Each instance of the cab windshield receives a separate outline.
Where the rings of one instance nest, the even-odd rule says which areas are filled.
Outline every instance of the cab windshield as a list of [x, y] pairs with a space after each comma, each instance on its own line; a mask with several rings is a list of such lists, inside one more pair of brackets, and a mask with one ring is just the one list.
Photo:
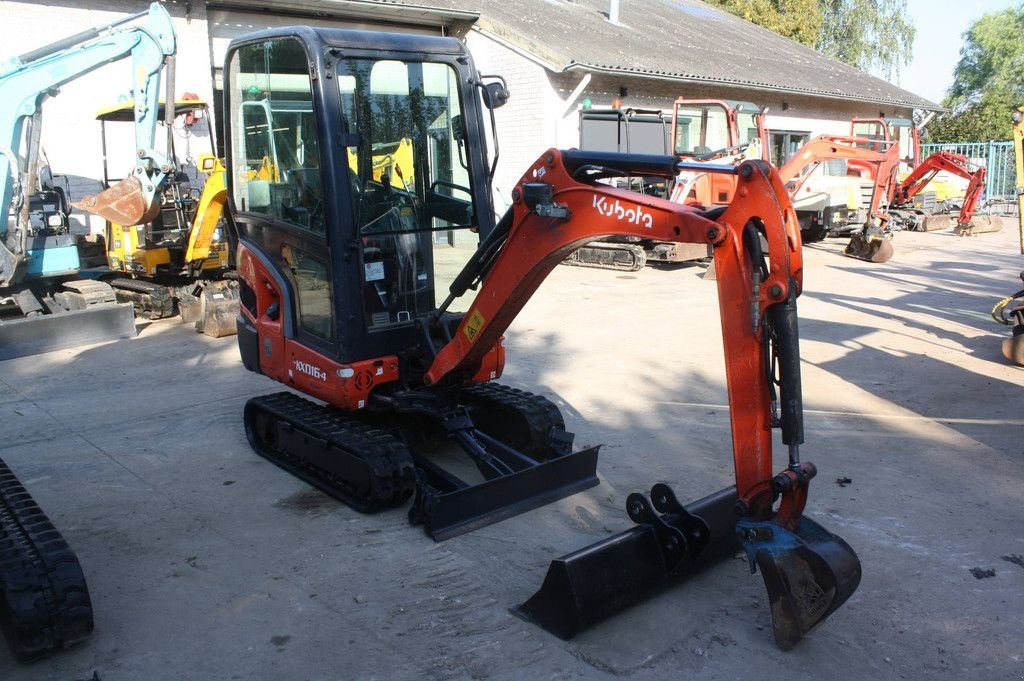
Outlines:
[[696, 105], [677, 105], [674, 135], [674, 154], [685, 156], [698, 156], [730, 147], [728, 120], [725, 109], [719, 104], [708, 104]]
[[436, 306], [435, 293], [443, 293], [477, 242], [477, 218], [474, 204], [458, 73], [449, 64], [389, 59], [342, 58], [335, 68], [342, 109], [346, 159], [353, 198], [352, 209], [362, 248], [366, 317], [371, 329], [406, 323]]

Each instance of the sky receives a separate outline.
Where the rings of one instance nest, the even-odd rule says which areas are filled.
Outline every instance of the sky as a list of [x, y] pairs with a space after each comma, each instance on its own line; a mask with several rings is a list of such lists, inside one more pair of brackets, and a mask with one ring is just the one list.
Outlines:
[[907, 0], [907, 6], [917, 30], [911, 64], [901, 68], [898, 85], [933, 102], [940, 103], [947, 88], [953, 83], [953, 71], [958, 61], [963, 42], [962, 35], [974, 21], [984, 14], [1017, 5], [1020, 0]]

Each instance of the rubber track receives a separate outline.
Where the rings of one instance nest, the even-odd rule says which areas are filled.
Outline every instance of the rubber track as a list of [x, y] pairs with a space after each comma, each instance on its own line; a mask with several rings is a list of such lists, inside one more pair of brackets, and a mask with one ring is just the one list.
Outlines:
[[0, 624], [13, 654], [18, 660], [25, 661], [37, 658], [86, 638], [93, 630], [92, 606], [84, 576], [77, 558], [61, 535], [4, 462], [0, 459]]
[[[523, 390], [492, 382], [469, 386], [463, 390], [464, 401], [473, 411], [473, 419], [476, 427], [532, 457], [545, 460], [571, 451], [571, 438], [558, 443], [552, 441], [552, 428], [565, 432], [565, 423], [558, 407], [547, 398]], [[513, 412], [517, 418], [508, 421], [508, 412]], [[527, 428], [522, 428], [524, 420]]]
[[[250, 399], [245, 406], [246, 431], [251, 445], [260, 455], [360, 512], [367, 513], [394, 507], [406, 502], [414, 493], [416, 476], [412, 457], [404, 443], [393, 434], [365, 423], [332, 407], [322, 406], [289, 392], [282, 392]], [[365, 462], [371, 481], [369, 493], [358, 490], [354, 485], [327, 472], [294, 453], [268, 448], [258, 437], [253, 418], [258, 409], [302, 432], [358, 457]]]
[[140, 317], [147, 319], [160, 319], [170, 317], [175, 314], [175, 300], [171, 289], [166, 286], [152, 282], [127, 278], [116, 278], [107, 282], [116, 292], [120, 290], [128, 292], [135, 296], [125, 296], [124, 302], [130, 302], [135, 306], [136, 314]]
[[[563, 260], [562, 264], [573, 266], [619, 271], [633, 272], [642, 270], [647, 261], [646, 251], [641, 246], [616, 242], [590, 242], [571, 254]], [[620, 251], [628, 253], [632, 256], [632, 265], [609, 264], [585, 259], [589, 251]]]

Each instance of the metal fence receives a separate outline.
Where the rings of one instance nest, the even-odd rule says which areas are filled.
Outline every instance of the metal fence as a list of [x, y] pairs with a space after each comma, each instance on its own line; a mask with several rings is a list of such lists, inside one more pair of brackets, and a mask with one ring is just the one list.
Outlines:
[[1016, 210], [1015, 186], [1016, 182], [1013, 142], [1008, 141], [991, 141], [983, 142], [940, 144], [921, 144], [922, 158], [938, 151], [946, 151], [965, 155], [973, 164], [985, 166], [987, 170], [984, 199], [992, 210], [1014, 214]]

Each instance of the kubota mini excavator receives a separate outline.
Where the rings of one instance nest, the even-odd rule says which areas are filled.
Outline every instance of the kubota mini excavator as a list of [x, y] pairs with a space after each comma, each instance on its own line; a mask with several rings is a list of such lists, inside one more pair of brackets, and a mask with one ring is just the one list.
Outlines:
[[[505, 361], [503, 333], [550, 272], [575, 248], [604, 236], [644, 236], [667, 242], [710, 244], [716, 255], [736, 484], [684, 507], [664, 483], [626, 500], [634, 528], [554, 562], [542, 588], [516, 612], [561, 636], [568, 636], [657, 589], [744, 549], [768, 587], [777, 645], [787, 649], [844, 602], [860, 583], [860, 564], [852, 548], [802, 513], [815, 467], [799, 456], [803, 435], [796, 301], [802, 282], [801, 242], [792, 206], [777, 173], [761, 161], [719, 167], [681, 163], [675, 157], [549, 150], [530, 166], [512, 192], [513, 207], [494, 223], [484, 115], [507, 100], [504, 84], [479, 77], [463, 44], [457, 39], [289, 26], [236, 38], [228, 48], [225, 79], [229, 204], [239, 231], [238, 265], [241, 303], [237, 337], [244, 365], [318, 401], [288, 391], [249, 400], [245, 408], [245, 431], [256, 452], [363, 512], [412, 503], [410, 517], [438, 541], [512, 516], [596, 485], [597, 447], [575, 451], [558, 407], [543, 397], [497, 384]], [[623, 175], [671, 177], [687, 169], [736, 177], [735, 199], [727, 206], [708, 211], [611, 186], [599, 180]], [[249, 174], [263, 159], [248, 156], [244, 108], [251, 102], [269, 101], [268, 111], [288, 111], [287, 103], [303, 103], [309, 114], [275, 116], [271, 124], [298, 152], [269, 179]], [[403, 139], [411, 141], [412, 170], [374, 175], [374, 150]], [[789, 451], [784, 471], [773, 471], [772, 434], [777, 426]], [[462, 468], [446, 450], [446, 468], [433, 455], [448, 442], [466, 454]]]
[[[0, 324], [0, 358], [64, 347], [73, 341], [84, 342], [123, 337], [126, 328], [135, 333], [131, 305], [115, 305], [110, 287], [99, 282], [74, 280], [79, 268], [78, 248], [66, 230], [55, 234], [47, 223], [35, 224], [28, 216], [39, 170], [42, 104], [62, 85], [111, 62], [131, 56], [136, 96], [136, 167], [129, 182], [112, 187], [109, 193], [95, 198], [94, 208], [118, 216], [125, 225], [144, 218], [152, 209], [159, 184], [169, 170], [163, 157], [151, 149], [162, 68], [175, 51], [175, 35], [169, 15], [159, 3], [153, 3], [147, 11], [102, 27], [90, 29], [9, 60], [0, 70], [0, 203], [0, 304], [13, 299], [26, 318]], [[15, 657], [23, 661], [37, 658], [86, 638], [93, 629], [92, 605], [78, 558], [6, 464], [0, 460], [0, 626]]]

